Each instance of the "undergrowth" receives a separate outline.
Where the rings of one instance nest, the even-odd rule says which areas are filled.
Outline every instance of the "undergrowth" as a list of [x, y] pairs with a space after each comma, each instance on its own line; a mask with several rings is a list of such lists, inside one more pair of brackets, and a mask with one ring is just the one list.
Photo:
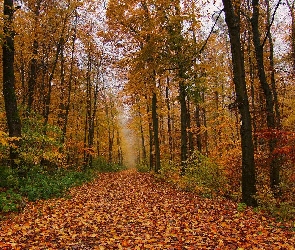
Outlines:
[[146, 164], [141, 163], [140, 165], [139, 163], [136, 167], [136, 169], [139, 171], [137, 172], [145, 173], [150, 171], [150, 167]]
[[46, 168], [39, 165], [29, 168], [26, 173], [25, 177], [20, 177], [17, 171], [5, 166], [0, 166], [0, 216], [6, 213], [18, 211], [22, 209], [25, 205], [26, 201], [35, 201], [41, 199], [45, 199], [63, 197], [71, 187], [80, 185], [86, 182], [88, 182], [95, 178], [99, 172], [116, 172], [125, 169], [125, 167], [115, 164], [108, 163], [102, 159], [95, 159], [92, 166], [83, 171], [64, 169], [59, 169], [55, 171], [47, 171]]
[[162, 164], [159, 177], [164, 179], [169, 182], [175, 184], [182, 189], [188, 191], [192, 191], [197, 193], [202, 196], [207, 198], [211, 197], [225, 193], [228, 186], [222, 167], [216, 164], [214, 161], [198, 152], [195, 152], [186, 163], [185, 168], [185, 173], [182, 177], [180, 174], [181, 170], [181, 166], [171, 163], [172, 162]]
[[[211, 159], [197, 152], [195, 152], [186, 163], [185, 168], [185, 174], [181, 176], [181, 166], [172, 162], [162, 162], [160, 173], [156, 177], [164, 180], [186, 191], [194, 192], [206, 198], [211, 198], [217, 196], [222, 196], [237, 202], [237, 210], [241, 211], [246, 209], [246, 204], [241, 203], [241, 189], [237, 195], [234, 187], [223, 167], [216, 163]], [[290, 194], [291, 186], [295, 191], [294, 184], [291, 185], [287, 178], [282, 175], [281, 192], [281, 196], [275, 197], [271, 190], [267, 185], [269, 181], [265, 179], [266, 174], [258, 174], [257, 196], [256, 197], [259, 206], [256, 210], [261, 210], [266, 212], [280, 221], [286, 221], [286, 222], [294, 220], [295, 214], [295, 203]], [[138, 170], [143, 173], [149, 169], [143, 166], [139, 166]]]
[[116, 172], [121, 171], [126, 169], [126, 166], [125, 166], [121, 164], [114, 163], [110, 163], [103, 158], [99, 158], [101, 157], [94, 159], [92, 165], [92, 169], [99, 172]]

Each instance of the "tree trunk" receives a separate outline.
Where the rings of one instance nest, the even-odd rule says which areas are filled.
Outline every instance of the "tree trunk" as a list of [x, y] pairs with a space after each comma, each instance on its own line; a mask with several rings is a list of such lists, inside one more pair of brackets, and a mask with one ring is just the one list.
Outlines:
[[140, 107], [138, 107], [139, 110], [138, 111], [140, 126], [141, 142], [142, 157], [142, 161], [140, 158], [140, 163], [144, 164], [145, 166], [147, 163], [147, 155], [145, 145], [145, 139], [144, 135], [143, 126], [142, 116], [140, 112]]
[[[91, 79], [92, 67], [92, 57], [90, 52], [88, 52], [87, 72], [86, 73], [86, 113], [85, 120], [84, 139], [84, 149], [85, 147], [84, 154], [84, 168], [88, 167], [90, 162], [89, 145], [89, 132], [91, 128], [92, 116], [91, 117], [92, 111], [92, 83]], [[106, 111], [107, 115], [108, 117], [108, 113]]]
[[59, 108], [57, 116], [58, 116], [58, 120], [57, 122], [59, 127], [62, 129], [65, 117], [64, 118], [65, 112], [65, 99], [66, 101], [65, 94], [65, 89], [66, 91], [65, 84], [65, 73], [66, 75], [65, 68], [65, 59], [64, 50], [64, 46], [62, 46], [60, 52], [60, 89], [59, 104]]
[[21, 143], [21, 122], [18, 111], [17, 104], [17, 100], [15, 90], [14, 62], [14, 40], [13, 19], [13, 15], [14, 11], [13, 0], [4, 0], [4, 15], [3, 42], [2, 46], [3, 54], [2, 52], [3, 68], [3, 92], [8, 129], [9, 133], [9, 137], [13, 138], [11, 142], [10, 153], [10, 164], [12, 168], [18, 168], [17, 160], [19, 157], [18, 148]]
[[240, 31], [240, 11], [238, 6], [230, 0], [223, 0], [225, 14], [225, 18], [228, 28], [231, 46], [233, 70], [233, 78], [236, 94], [236, 99], [241, 117], [241, 121], [242, 123], [240, 128], [242, 152], [242, 201], [250, 206], [257, 206], [257, 202], [255, 198], [256, 190], [255, 164], [254, 163], [254, 150], [252, 136], [251, 118], [249, 108], [249, 104], [246, 86], [245, 74], [244, 59], [243, 52], [241, 48]]
[[291, 18], [291, 57], [293, 69], [293, 74], [295, 74], [295, 1], [290, 0], [286, 0], [286, 2], [288, 6], [290, 12]]
[[120, 136], [119, 131], [118, 129], [117, 132], [117, 155], [118, 161], [117, 163], [122, 166], [123, 164], [123, 153], [122, 149]]
[[37, 60], [39, 44], [37, 40], [37, 24], [40, 12], [41, 1], [37, 1], [36, 6], [34, 6], [34, 16], [35, 14], [34, 21], [35, 28], [34, 35], [35, 37], [33, 43], [33, 47], [32, 52], [33, 56], [30, 62], [30, 71], [28, 83], [28, 95], [27, 112], [30, 113], [33, 107], [34, 98], [35, 94], [35, 90], [37, 82], [37, 77], [38, 69]]
[[250, 87], [251, 103], [253, 116], [252, 117], [252, 122], [254, 137], [253, 135], [254, 146], [254, 150], [257, 150], [258, 145], [257, 138], [257, 133], [256, 135], [257, 129], [256, 114], [257, 112], [255, 104], [255, 88], [254, 84], [255, 76], [254, 71], [255, 67], [252, 56], [251, 39], [251, 35], [249, 31], [248, 33], [247, 48], [247, 52], [249, 68], [249, 73]]
[[181, 109], [181, 163], [182, 167], [181, 170], [181, 174], [184, 175], [186, 170], [185, 163], [186, 165], [187, 157], [187, 150], [188, 152], [187, 145], [188, 141], [187, 132], [187, 114], [186, 95], [186, 88], [182, 78], [179, 84], [179, 97]]
[[107, 144], [109, 144], [108, 155], [108, 161], [109, 163], [113, 163], [113, 152], [114, 136], [114, 132], [113, 128], [109, 127], [108, 132], [108, 139], [109, 143]]
[[35, 92], [35, 88], [37, 81], [37, 72], [38, 68], [37, 63], [38, 47], [38, 43], [37, 40], [34, 40], [33, 45], [33, 58], [31, 59], [30, 66], [30, 76], [28, 82], [28, 98], [27, 109], [28, 113], [30, 113], [32, 109], [33, 105]]
[[[153, 170], [155, 164], [154, 159], [155, 159], [154, 154], [154, 141], [153, 130], [152, 121], [149, 117], [148, 128], [149, 126], [149, 165], [150, 171]], [[148, 103], [147, 105], [147, 112], [148, 116], [150, 112], [150, 107]], [[146, 99], [147, 100], [148, 100], [147, 96]]]
[[[95, 121], [97, 109], [98, 103], [98, 90], [99, 92], [98, 80], [96, 80], [95, 88], [94, 90], [93, 105], [92, 109], [91, 118], [89, 121], [88, 136], [88, 148], [92, 150], [92, 149], [94, 145], [95, 126]], [[91, 152], [89, 152], [88, 155], [88, 164], [90, 167], [92, 166], [93, 156]], [[112, 116], [111, 120], [113, 118]]]
[[61, 50], [64, 45], [64, 40], [61, 36], [60, 38], [57, 46], [55, 57], [52, 68], [47, 84], [48, 89], [45, 97], [44, 117], [44, 134], [46, 134], [46, 126], [48, 123], [49, 116], [50, 112], [51, 96], [52, 90], [52, 81], [54, 77], [55, 71], [57, 66], [58, 60]]
[[155, 92], [153, 93], [152, 102], [152, 111], [153, 129], [154, 140], [155, 150], [155, 172], [158, 173], [159, 173], [160, 167], [160, 153], [159, 134], [159, 126], [157, 110], [157, 96]]
[[[264, 63], [263, 46], [260, 42], [260, 37], [261, 39], [259, 28], [259, 0], [253, 0], [252, 3], [253, 12], [251, 21], [253, 37], [253, 41], [255, 49], [255, 54], [257, 65], [258, 74], [261, 87], [262, 87], [266, 102], [266, 112], [267, 126], [269, 130], [274, 130], [276, 127], [274, 108], [273, 94], [269, 85], [266, 77]], [[280, 165], [277, 157], [273, 153], [276, 147], [277, 141], [275, 138], [270, 138], [269, 143], [269, 153], [271, 158], [270, 169], [270, 185], [275, 194], [278, 187], [280, 182], [279, 172], [280, 170]]]
[[[271, 31], [269, 31], [268, 42], [269, 40], [269, 56], [270, 68], [271, 78], [270, 76], [271, 84], [271, 89], [273, 93], [273, 98], [275, 113], [275, 126], [278, 128], [282, 127], [281, 126], [281, 117], [279, 107], [278, 97], [276, 85], [275, 76], [274, 56], [274, 46], [273, 42], [272, 35]], [[267, 5], [267, 22], [269, 28], [271, 24], [271, 13], [270, 8], [269, 1], [265, 1]]]
[[169, 89], [170, 81], [168, 75], [167, 77], [166, 95], [166, 103], [168, 112], [167, 116], [168, 115], [167, 119], [168, 139], [169, 147], [170, 161], [173, 161], [173, 154], [174, 156], [173, 149], [173, 141], [172, 132], [171, 115], [171, 109], [169, 97]]
[[75, 60], [74, 59], [75, 48], [75, 44], [77, 37], [76, 38], [77, 29], [78, 15], [76, 12], [75, 22], [74, 35], [73, 33], [72, 39], [71, 58], [70, 70], [68, 84], [67, 98], [65, 106], [65, 110], [64, 119], [62, 130], [62, 140], [61, 138], [62, 143], [64, 143], [66, 135], [68, 122], [68, 118], [70, 109], [71, 97], [72, 88], [73, 78], [73, 73]]
[[193, 153], [194, 149], [193, 132], [192, 134], [191, 125], [191, 118], [190, 105], [190, 101], [188, 98], [187, 105], [187, 120], [188, 136], [188, 145], [189, 153], [188, 151], [189, 156]]
[[[208, 142], [209, 137], [208, 133], [207, 124], [206, 108], [204, 106], [202, 109], [203, 124], [205, 128], [204, 136], [205, 152], [207, 157], [209, 154], [209, 144], [208, 146], [209, 142]], [[205, 93], [203, 90], [202, 95], [202, 100], [204, 104], [205, 102]]]
[[201, 153], [202, 153], [202, 144], [201, 131], [201, 127], [200, 110], [200, 105], [198, 104], [196, 104], [195, 111], [195, 115], [197, 131], [196, 134], [197, 140], [196, 142], [198, 151]]

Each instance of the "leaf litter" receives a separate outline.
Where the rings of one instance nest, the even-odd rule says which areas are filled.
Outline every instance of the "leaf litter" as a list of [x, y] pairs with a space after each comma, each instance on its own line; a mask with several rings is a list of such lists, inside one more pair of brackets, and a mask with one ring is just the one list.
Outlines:
[[294, 225], [286, 225], [272, 218], [261, 212], [254, 212], [252, 208], [247, 208], [243, 211], [238, 211], [236, 203], [222, 198], [209, 199], [200, 197], [195, 194], [180, 190], [163, 181], [154, 178], [150, 173], [139, 173], [134, 170], [127, 170], [117, 173], [102, 173], [92, 182], [71, 189], [70, 198], [53, 199], [34, 202], [29, 202], [23, 212], [10, 219], [0, 222], [0, 249], [116, 249], [173, 249], [177, 250], [190, 249], [295, 249], [295, 232], [291, 230]]

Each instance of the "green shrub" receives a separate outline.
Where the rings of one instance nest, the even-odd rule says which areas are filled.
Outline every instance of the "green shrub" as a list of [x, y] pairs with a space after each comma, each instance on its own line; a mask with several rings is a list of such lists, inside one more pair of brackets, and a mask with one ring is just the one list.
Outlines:
[[247, 206], [245, 203], [238, 203], [237, 207], [237, 211], [240, 212], [244, 212], [246, 210]]
[[295, 205], [290, 202], [282, 202], [271, 211], [273, 215], [281, 220], [286, 221], [290, 221], [294, 220], [295, 216]]
[[17, 172], [9, 167], [7, 166], [0, 166], [0, 187], [11, 188], [16, 188], [19, 186], [19, 182]]
[[[36, 114], [35, 115], [31, 114], [31, 116], [22, 120], [22, 145], [20, 153], [21, 160], [27, 165], [30, 166], [41, 165], [45, 162], [46, 167], [50, 168], [53, 166], [61, 166], [65, 155], [61, 153], [61, 149], [63, 146], [61, 142], [62, 132], [59, 127], [49, 124], [44, 127], [44, 122], [42, 117]], [[43, 132], [46, 130], [46, 133]]]
[[20, 194], [16, 193], [11, 189], [8, 190], [0, 193], [0, 212], [7, 212], [18, 211], [21, 206], [23, 202], [22, 198]]
[[29, 171], [27, 178], [23, 179], [21, 183], [20, 192], [25, 196], [27, 196], [30, 201], [34, 201], [40, 199], [47, 199], [55, 197], [60, 197], [64, 195], [67, 190], [71, 187], [79, 185], [92, 179], [92, 175], [89, 171], [83, 172], [63, 170], [58, 170], [53, 173], [51, 172], [43, 171], [41, 167], [35, 168]]
[[150, 167], [148, 165], [144, 164], [140, 164], [136, 166], [136, 169], [139, 170], [137, 171], [142, 173], [149, 172], [150, 171]]
[[194, 190], [200, 193], [206, 197], [210, 197], [216, 194], [224, 194], [226, 191], [227, 183], [226, 178], [221, 167], [217, 165], [214, 161], [198, 152], [194, 152], [190, 159], [187, 161], [186, 166], [185, 176], [183, 178], [186, 188], [190, 190]]
[[26, 179], [22, 184], [20, 190], [23, 195], [27, 196], [30, 201], [34, 201], [40, 199], [46, 199], [54, 197], [60, 197], [63, 193], [64, 189], [55, 179], [55, 178], [48, 176], [44, 174], [39, 174], [32, 178], [31, 176]]
[[95, 158], [92, 163], [92, 169], [101, 172], [116, 172], [121, 171], [126, 169], [126, 167], [119, 164], [114, 163], [110, 163], [105, 160], [104, 158], [98, 157], [99, 158]]
[[280, 220], [285, 221], [293, 220], [295, 216], [295, 206], [294, 201], [290, 200], [281, 202], [280, 197], [276, 198], [275, 197], [269, 186], [264, 186], [264, 187], [260, 189], [259, 188], [257, 193], [256, 198], [258, 202], [259, 208], [264, 210], [271, 214], [273, 216]]
[[20, 204], [22, 201], [22, 196], [27, 197], [29, 201], [35, 201], [39, 199], [46, 199], [60, 197], [64, 196], [69, 189], [74, 186], [80, 185], [93, 179], [97, 171], [104, 172], [116, 172], [125, 169], [125, 167], [117, 164], [110, 164], [102, 159], [96, 159], [94, 162], [94, 167], [87, 169], [84, 171], [80, 171], [60, 169], [52, 171], [46, 166], [34, 165], [36, 166], [24, 167], [26, 170], [26, 176], [20, 177], [16, 171], [8, 167], [0, 167], [0, 186], [3, 190], [10, 189], [7, 191], [1, 192], [0, 201], [0, 211], [5, 212], [16, 211], [20, 208]]

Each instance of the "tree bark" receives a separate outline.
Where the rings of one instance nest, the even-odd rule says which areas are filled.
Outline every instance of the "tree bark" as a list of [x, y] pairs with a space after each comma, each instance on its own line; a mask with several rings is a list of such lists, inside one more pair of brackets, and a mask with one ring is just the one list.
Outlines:
[[75, 20], [74, 33], [72, 37], [71, 59], [70, 70], [68, 84], [67, 97], [66, 101], [65, 108], [64, 120], [62, 130], [62, 140], [61, 138], [62, 143], [64, 143], [67, 131], [68, 120], [70, 108], [71, 101], [71, 97], [73, 81], [73, 73], [75, 60], [74, 58], [75, 48], [75, 44], [77, 37], [77, 29], [78, 15], [76, 12]]
[[[209, 154], [209, 138], [207, 126], [207, 114], [205, 106], [202, 108], [202, 112], [203, 124], [205, 128], [204, 137], [205, 151], [207, 157]], [[202, 102], [205, 103], [205, 93], [203, 90], [202, 95]]]
[[186, 162], [188, 153], [188, 149], [187, 145], [188, 141], [187, 130], [187, 114], [186, 95], [186, 87], [183, 81], [183, 79], [181, 79], [179, 85], [179, 98], [181, 110], [181, 164], [182, 166], [181, 171], [181, 175], [184, 175], [186, 170]]
[[[261, 44], [260, 39], [261, 37], [259, 29], [259, 0], [253, 0], [252, 5], [253, 11], [251, 21], [253, 37], [253, 41], [255, 50], [255, 58], [256, 58], [258, 74], [261, 87], [262, 87], [266, 102], [266, 113], [267, 125], [268, 129], [272, 131], [276, 128], [276, 123], [275, 119], [274, 106], [273, 94], [271, 89], [267, 81], [266, 73], [265, 72], [263, 48], [263, 44]], [[271, 158], [270, 169], [270, 186], [275, 194], [280, 182], [280, 178], [279, 174], [280, 170], [280, 165], [277, 157], [273, 153], [276, 147], [277, 141], [275, 138], [270, 138], [269, 143], [269, 153]], [[267, 34], [270, 35], [270, 32]]]
[[64, 40], [62, 36], [61, 36], [57, 45], [56, 54], [55, 52], [55, 57], [52, 68], [51, 72], [48, 79], [47, 86], [48, 87], [44, 102], [45, 105], [44, 110], [44, 133], [45, 135], [47, 133], [46, 128], [47, 123], [48, 125], [48, 120], [49, 118], [51, 101], [52, 85], [52, 81], [54, 77], [55, 71], [57, 66], [58, 60], [61, 50], [64, 45]]
[[27, 108], [27, 112], [30, 113], [33, 107], [35, 92], [36, 84], [37, 84], [38, 64], [37, 66], [38, 61], [37, 60], [39, 44], [37, 40], [37, 24], [40, 12], [41, 2], [42, 1], [37, 1], [36, 6], [34, 6], [34, 16], [35, 14], [34, 21], [35, 31], [33, 44], [32, 51], [33, 56], [30, 62], [30, 71], [28, 83], [28, 97]]
[[254, 145], [254, 149], [257, 150], [258, 144], [256, 132], [257, 132], [257, 124], [255, 116], [256, 116], [257, 110], [256, 112], [255, 101], [255, 93], [254, 82], [255, 78], [254, 71], [254, 64], [252, 60], [251, 49], [249, 38], [248, 43], [248, 54], [249, 72], [250, 83], [251, 95], [251, 103], [253, 115], [253, 119], [252, 121], [254, 137], [253, 136]]
[[119, 131], [118, 129], [117, 132], [117, 155], [118, 161], [117, 163], [122, 166], [123, 164], [123, 153], [122, 149], [120, 136]]
[[[86, 78], [86, 110], [85, 119], [84, 138], [84, 149], [85, 147], [84, 154], [84, 166], [85, 170], [89, 165], [90, 161], [89, 146], [89, 133], [91, 126], [91, 122], [92, 116], [91, 118], [92, 110], [92, 81], [91, 76], [93, 63], [91, 54], [92, 53], [88, 52], [88, 56]], [[108, 116], [107, 105], [106, 107], [106, 114], [108, 118]]]
[[196, 128], [197, 128], [196, 136], [196, 140], [197, 148], [200, 153], [202, 153], [202, 144], [201, 131], [201, 127], [200, 110], [200, 106], [197, 102], [195, 109]]
[[288, 6], [290, 12], [291, 18], [291, 37], [291, 57], [293, 70], [293, 74], [295, 74], [295, 1], [290, 0], [286, 0], [286, 2]]
[[[281, 117], [279, 108], [279, 104], [277, 91], [275, 78], [275, 74], [274, 55], [274, 47], [272, 35], [271, 31], [269, 31], [268, 39], [269, 45], [269, 54], [270, 70], [271, 78], [270, 76], [271, 85], [271, 89], [273, 93], [273, 98], [275, 114], [275, 124], [277, 128], [280, 128], [281, 126]], [[271, 24], [271, 13], [270, 8], [269, 1], [266, 0], [267, 8], [267, 24], [269, 28]]]
[[171, 107], [169, 97], [169, 92], [170, 80], [168, 76], [167, 75], [167, 79], [166, 94], [166, 102], [168, 113], [167, 121], [168, 139], [170, 155], [170, 161], [172, 162], [174, 158], [173, 156], [174, 156], [173, 144], [172, 129], [171, 112]]
[[[149, 167], [150, 171], [153, 170], [155, 164], [154, 159], [155, 159], [154, 154], [154, 139], [153, 132], [152, 119], [149, 118], [148, 126], [149, 128]], [[150, 112], [150, 105], [148, 102], [147, 107], [147, 113], [149, 116]], [[146, 99], [149, 103], [147, 96], [146, 95]]]
[[4, 0], [4, 24], [3, 33], [4, 35], [2, 48], [3, 72], [3, 93], [5, 105], [6, 116], [9, 134], [9, 137], [12, 137], [11, 145], [10, 150], [10, 164], [13, 169], [18, 167], [17, 159], [19, 158], [18, 148], [21, 144], [21, 122], [18, 111], [17, 104], [17, 99], [15, 91], [14, 61], [14, 41], [13, 18], [14, 8], [13, 4], [13, 0]]
[[[98, 98], [99, 86], [98, 77], [97, 77], [95, 85], [93, 101], [93, 105], [92, 109], [91, 118], [89, 121], [90, 122], [88, 132], [88, 148], [91, 149], [93, 148], [94, 144], [95, 126], [95, 121], [98, 105]], [[90, 152], [88, 155], [88, 165], [91, 166], [92, 166], [93, 156]], [[111, 111], [111, 119], [113, 119], [113, 116]]]
[[188, 147], [189, 151], [188, 154], [189, 156], [193, 153], [194, 149], [194, 142], [193, 138], [194, 140], [193, 134], [191, 128], [191, 117], [190, 104], [191, 104], [189, 99], [188, 97], [187, 106], [187, 120], [188, 136]]
[[145, 166], [147, 163], [147, 156], [145, 144], [145, 140], [143, 126], [143, 122], [142, 115], [140, 111], [140, 106], [138, 106], [138, 111], [140, 126], [141, 142], [142, 158], [141, 160], [140, 158], [140, 163], [144, 164]]
[[153, 129], [154, 140], [155, 152], [155, 172], [158, 173], [159, 173], [160, 167], [160, 153], [159, 134], [159, 124], [157, 110], [157, 96], [155, 92], [153, 93], [152, 102], [152, 111]]
[[251, 118], [249, 108], [249, 104], [246, 86], [244, 59], [243, 52], [241, 48], [240, 31], [240, 15], [239, 4], [233, 3], [233, 0], [223, 0], [225, 14], [225, 18], [228, 28], [231, 46], [233, 70], [233, 78], [236, 94], [236, 99], [241, 117], [241, 121], [242, 123], [240, 128], [242, 152], [242, 202], [243, 202], [250, 206], [257, 206], [257, 202], [255, 198], [256, 190], [255, 164], [254, 163], [254, 150], [252, 136], [252, 129]]

